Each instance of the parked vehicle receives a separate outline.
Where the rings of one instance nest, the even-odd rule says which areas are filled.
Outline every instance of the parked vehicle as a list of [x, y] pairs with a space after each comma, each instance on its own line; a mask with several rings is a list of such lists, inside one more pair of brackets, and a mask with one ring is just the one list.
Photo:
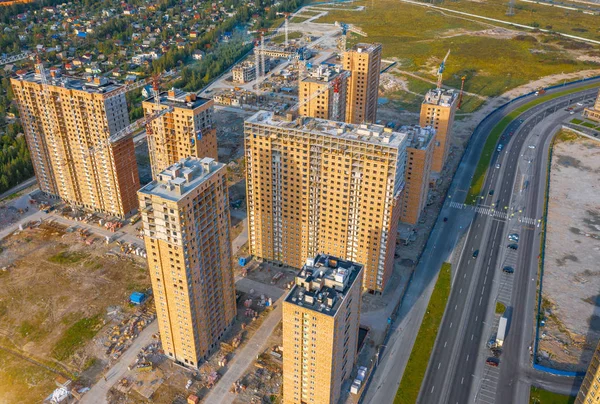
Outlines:
[[473, 258], [477, 258], [479, 254], [479, 250], [475, 250], [473, 253]]
[[496, 337], [496, 346], [498, 347], [502, 347], [505, 337], [507, 326], [507, 318], [503, 316], [502, 315], [499, 322], [498, 329]]
[[519, 234], [515, 233], [513, 233], [508, 235], [508, 239], [511, 241], [518, 242], [519, 240]]
[[513, 243], [514, 244], [510, 244], [506, 247], [514, 250], [516, 250], [518, 249], [518, 245]]
[[498, 144], [497, 149], [498, 152], [502, 151], [503, 147], [503, 146], [502, 144]]
[[499, 359], [495, 357], [490, 357], [486, 360], [486, 364], [493, 367], [498, 367], [499, 363]]
[[499, 164], [498, 162], [495, 166], [496, 169], [499, 169], [501, 166], [500, 162]]
[[504, 268], [503, 266], [503, 271], [510, 274], [514, 273], [514, 268], [510, 266], [505, 266]]
[[443, 222], [447, 222], [448, 220], [447, 216], [446, 218], [445, 216], [443, 219]]
[[494, 190], [490, 190], [488, 193], [489, 197], [490, 196], [494, 195]]

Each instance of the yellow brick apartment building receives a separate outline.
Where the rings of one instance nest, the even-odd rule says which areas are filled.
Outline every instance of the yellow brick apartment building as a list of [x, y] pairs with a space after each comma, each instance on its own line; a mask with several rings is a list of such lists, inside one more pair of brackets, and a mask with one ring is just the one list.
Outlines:
[[441, 89], [434, 89], [428, 91], [421, 106], [419, 126], [432, 126], [436, 132], [433, 158], [431, 170], [436, 173], [440, 173], [444, 167], [448, 154], [451, 142], [452, 127], [458, 102], [458, 94], [451, 90]]
[[236, 300], [231, 255], [229, 204], [225, 165], [216, 162], [210, 158], [199, 159], [190, 157], [175, 164], [158, 174], [157, 179], [141, 189], [138, 194], [143, 223], [144, 237], [163, 350], [167, 356], [185, 366], [196, 367], [219, 347], [219, 341], [236, 316]]
[[[302, 104], [299, 109], [299, 114], [304, 116], [318, 118], [341, 121], [345, 121], [346, 107], [347, 74], [338, 67], [329, 67], [324, 65], [320, 65], [315, 69], [309, 75], [301, 80], [299, 86], [299, 100]], [[337, 96], [337, 106], [334, 101]]]
[[132, 137], [125, 137], [113, 143], [109, 137], [130, 124], [124, 93], [113, 95], [122, 87], [102, 77], [86, 80], [64, 76], [54, 70], [51, 76], [46, 71], [44, 81], [40, 71], [20, 74], [11, 80], [13, 91], [19, 107], [20, 115], [37, 180], [41, 190], [47, 194], [58, 197], [72, 205], [123, 217], [137, 210], [137, 198], [136, 193], [140, 186]]
[[583, 114], [584, 117], [591, 120], [595, 121], [600, 122], [600, 90], [597, 97], [597, 98], [593, 107], [591, 108], [585, 108]]
[[213, 123], [213, 100], [198, 97], [193, 93], [189, 93], [174, 89], [160, 94], [158, 105], [155, 101], [154, 97], [150, 98], [142, 103], [145, 115], [149, 116], [158, 111], [171, 107], [173, 110], [150, 122], [151, 129], [148, 135], [148, 145], [153, 177], [155, 179], [160, 172], [182, 159], [188, 157], [209, 157], [217, 160], [217, 147], [216, 130]]
[[283, 403], [288, 404], [321, 404], [338, 403], [343, 382], [350, 377], [356, 360], [361, 302], [361, 281], [363, 273], [362, 265], [335, 257], [322, 254], [308, 260], [295, 278], [295, 283], [283, 303]]
[[407, 135], [407, 158], [405, 174], [406, 185], [402, 195], [402, 209], [400, 220], [405, 223], [414, 225], [418, 223], [420, 216], [426, 206], [429, 190], [429, 183], [434, 146], [435, 129], [429, 127], [423, 128], [419, 126], [408, 126], [400, 129], [400, 132]]
[[306, 259], [321, 253], [329, 254], [363, 264], [365, 268], [364, 288], [382, 293], [393, 270], [394, 251], [401, 208], [400, 197], [404, 184], [406, 153], [406, 135], [394, 132], [380, 125], [355, 125], [312, 118], [287, 119], [262, 111], [245, 120], [245, 152], [247, 172], [247, 193], [249, 244], [251, 252], [257, 258], [301, 269]]
[[370, 44], [360, 43], [343, 53], [343, 69], [351, 72], [351, 76], [348, 82], [346, 109], [346, 122], [355, 124], [370, 123], [376, 122], [378, 99], [378, 95], [379, 79], [381, 67], [381, 56], [382, 48], [381, 44]]

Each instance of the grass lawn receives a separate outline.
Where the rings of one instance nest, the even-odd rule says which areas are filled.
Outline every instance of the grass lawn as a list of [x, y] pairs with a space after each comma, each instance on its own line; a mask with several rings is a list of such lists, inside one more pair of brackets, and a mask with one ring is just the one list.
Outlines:
[[[480, 35], [474, 36], [468, 33], [489, 29], [490, 25], [471, 21], [421, 7], [401, 3], [394, 0], [379, 0], [375, 2], [358, 1], [352, 5], [367, 5], [367, 10], [361, 12], [336, 10], [317, 20], [317, 22], [331, 23], [338, 21], [355, 24], [368, 34], [367, 41], [383, 43], [383, 58], [397, 58], [399, 62], [398, 69], [420, 73], [431, 80], [435, 80], [436, 69], [447, 51], [451, 49], [444, 76], [444, 84], [460, 89], [462, 75], [466, 76], [465, 91], [471, 92], [487, 96], [496, 96], [510, 89], [548, 75], [597, 68], [598, 64], [574, 60], [565, 52], [553, 46], [541, 42], [529, 35], [519, 39], [503, 39]], [[349, 42], [366, 39], [353, 39]]]
[[582, 126], [590, 128], [595, 128], [596, 126], [595, 124], [588, 122], [584, 122], [580, 124], [582, 125], [580, 126]]
[[441, 269], [416, 339], [393, 404], [416, 403], [420, 389], [428, 364], [430, 355], [435, 343], [437, 334], [450, 292], [451, 284], [451, 263], [444, 263]]
[[289, 22], [294, 23], [301, 23], [309, 19], [311, 17], [301, 17], [293, 16], [289, 21]]
[[74, 264], [88, 257], [88, 254], [83, 253], [66, 251], [61, 252], [48, 258], [48, 262], [49, 261], [53, 263], [66, 265], [70, 264]]
[[581, 124], [583, 121], [579, 119], [572, 119], [571, 122], [575, 124]]
[[562, 395], [543, 390], [533, 386], [531, 388], [529, 403], [532, 404], [573, 404], [576, 397], [572, 396]]
[[[288, 35], [288, 40], [292, 40], [302, 38], [303, 34], [299, 32], [289, 32]], [[285, 35], [283, 34], [284, 35], [279, 35], [272, 38], [271, 39], [272, 42], [277, 43], [283, 43], [285, 40]]]
[[101, 316], [97, 315], [90, 318], [83, 318], [77, 321], [68, 328], [54, 347], [52, 351], [52, 356], [60, 361], [65, 360], [71, 356], [76, 350], [76, 349], [95, 336], [102, 324]]
[[467, 204], [475, 204], [483, 186], [492, 155], [495, 151], [498, 140], [508, 125], [522, 113], [536, 105], [564, 95], [569, 94], [583, 90], [596, 87], [596, 83], [576, 89], [568, 90], [550, 95], [542, 96], [514, 110], [502, 119], [492, 130], [488, 136], [479, 159], [465, 202]]
[[503, 303], [499, 302], [496, 302], [495, 313], [498, 314], [502, 314], [505, 312], [506, 308], [506, 307]]

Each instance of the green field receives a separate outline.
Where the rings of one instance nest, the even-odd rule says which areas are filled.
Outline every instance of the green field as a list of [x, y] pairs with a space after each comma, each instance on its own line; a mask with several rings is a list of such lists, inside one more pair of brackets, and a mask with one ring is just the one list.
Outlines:
[[445, 8], [482, 16], [554, 31], [594, 40], [600, 40], [600, 16], [585, 14], [581, 11], [570, 10], [539, 4], [516, 2], [514, 16], [506, 16], [507, 6], [507, 0], [488, 0], [481, 2], [459, 0], [457, 1], [445, 2], [439, 6]]
[[[288, 40], [292, 40], [302, 38], [303, 34], [299, 32], [289, 32], [288, 35]], [[277, 43], [279, 44], [284, 42], [285, 40], [285, 36], [283, 33], [282, 35], [278, 35], [272, 38], [271, 39], [272, 42]]]
[[[367, 10], [362, 12], [335, 10], [316, 21], [329, 23], [340, 21], [357, 25], [367, 33], [369, 37], [359, 39], [383, 43], [383, 57], [399, 59], [398, 69], [420, 74], [431, 80], [435, 80], [436, 69], [447, 50], [451, 50], [444, 76], [444, 84], [460, 89], [460, 78], [466, 75], [465, 91], [487, 96], [497, 96], [510, 89], [548, 75], [598, 68], [597, 63], [577, 61], [566, 50], [554, 43], [545, 43], [530, 34], [511, 39], [504, 39], [481, 35], [474, 36], [469, 33], [490, 29], [490, 25], [427, 9], [390, 0], [379, 0], [375, 2], [357, 2], [352, 5], [367, 5]], [[553, 37], [540, 35], [541, 39]], [[359, 40], [353, 36], [350, 42]]]
[[90, 318], [83, 318], [77, 321], [68, 328], [54, 347], [52, 351], [52, 356], [58, 360], [67, 360], [75, 351], [78, 348], [95, 336], [97, 332], [102, 325], [102, 320], [99, 315], [97, 315]]
[[425, 373], [428, 365], [431, 352], [434, 346], [438, 331], [450, 292], [451, 284], [451, 263], [444, 263], [442, 266], [425, 314], [416, 339], [393, 404], [412, 404], [416, 402]]
[[532, 404], [573, 404], [576, 397], [572, 396], [562, 395], [554, 393], [531, 386], [530, 396], [529, 403]]
[[587, 89], [597, 87], [596, 83], [578, 88], [564, 91], [550, 95], [542, 96], [512, 111], [499, 122], [491, 131], [487, 138], [477, 165], [474, 174], [468, 193], [465, 199], [465, 204], [476, 204], [477, 200], [480, 195], [490, 163], [491, 158], [496, 148], [496, 144], [504, 131], [514, 119], [527, 110], [537, 105], [555, 98]]

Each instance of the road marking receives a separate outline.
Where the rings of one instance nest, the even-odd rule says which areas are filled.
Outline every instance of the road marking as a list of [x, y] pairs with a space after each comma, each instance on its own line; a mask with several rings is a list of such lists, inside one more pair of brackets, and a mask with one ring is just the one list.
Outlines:
[[479, 306], [481, 306], [482, 301], [482, 297], [480, 297]]
[[431, 390], [431, 393], [433, 393], [435, 386], [433, 386]]
[[463, 293], [462, 292], [462, 287], [459, 291], [459, 294]]
[[467, 362], [469, 359], [469, 355], [467, 355], [466, 360]]
[[487, 272], [486, 270], [486, 275], [484, 279], [484, 283], [486, 283], [487, 279]]
[[482, 293], [480, 294], [484, 294], [485, 285], [484, 287], [483, 285], [482, 289]]
[[440, 369], [441, 365], [441, 361], [438, 365], [438, 369]]
[[447, 345], [447, 341], [445, 341], [444, 346], [445, 348]]
[[457, 309], [457, 305], [455, 305], [455, 312]]
[[450, 328], [452, 328], [453, 323], [451, 321], [449, 329]]
[[474, 338], [474, 334], [472, 334], [471, 338], [471, 342]]
[[461, 380], [461, 386], [464, 382], [464, 377], [462, 377]]
[[478, 316], [477, 315], [475, 321], [479, 320], [478, 319]]
[[466, 278], [466, 272], [463, 277], [464, 278]]

